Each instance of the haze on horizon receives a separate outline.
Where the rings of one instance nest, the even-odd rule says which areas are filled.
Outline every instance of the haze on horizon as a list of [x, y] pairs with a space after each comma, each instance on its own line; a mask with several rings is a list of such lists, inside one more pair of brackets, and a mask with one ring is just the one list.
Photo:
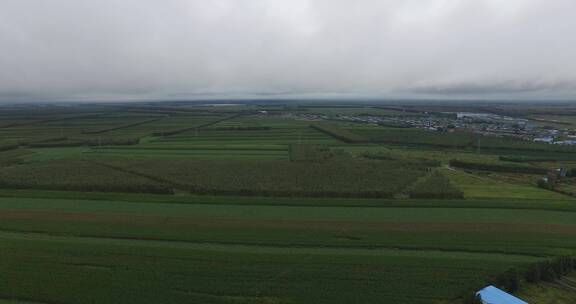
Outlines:
[[0, 101], [37, 100], [97, 100], [191, 98], [198, 96], [354, 96], [396, 98], [540, 99], [576, 99], [576, 1], [570, 0], [303, 0], [36, 0], [0, 0]]

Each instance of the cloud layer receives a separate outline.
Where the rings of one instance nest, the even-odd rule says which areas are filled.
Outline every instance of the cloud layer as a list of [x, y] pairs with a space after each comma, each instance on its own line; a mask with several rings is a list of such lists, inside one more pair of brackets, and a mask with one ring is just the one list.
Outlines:
[[351, 95], [392, 97], [523, 98], [576, 98], [576, 84], [576, 1], [569, 0], [303, 0], [37, 0], [0, 0], [0, 100], [35, 99], [183, 98], [208, 94], [225, 97], [256, 94]]

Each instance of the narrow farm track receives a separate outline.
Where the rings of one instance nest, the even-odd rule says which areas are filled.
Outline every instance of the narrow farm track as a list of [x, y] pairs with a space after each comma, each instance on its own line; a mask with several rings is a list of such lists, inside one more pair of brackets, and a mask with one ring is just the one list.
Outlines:
[[537, 258], [542, 256], [519, 253], [491, 252], [467, 250], [458, 250], [427, 248], [408, 248], [379, 246], [353, 247], [330, 245], [323, 246], [307, 245], [283, 245], [256, 243], [242, 243], [199, 241], [180, 241], [156, 239], [89, 236], [81, 236], [69, 234], [60, 234], [30, 231], [20, 231], [0, 230], [0, 239], [12, 239], [59, 242], [68, 243], [76, 243], [99, 245], [122, 245], [148, 247], [175, 248], [197, 250], [211, 250], [227, 252], [252, 252], [282, 254], [328, 254], [337, 252], [341, 254], [399, 256], [417, 257], [422, 256], [451, 257], [479, 259], [486, 258], [527, 258], [532, 257]]

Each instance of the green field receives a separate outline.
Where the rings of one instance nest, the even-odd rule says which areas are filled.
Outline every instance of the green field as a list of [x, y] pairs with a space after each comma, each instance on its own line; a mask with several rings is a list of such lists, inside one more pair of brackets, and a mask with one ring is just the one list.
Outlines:
[[[461, 134], [430, 132], [412, 128], [392, 128], [379, 125], [310, 118], [302, 114], [338, 117], [349, 115], [375, 115], [385, 117], [421, 117], [423, 111], [371, 106], [299, 106], [257, 104], [216, 106], [181, 103], [153, 104], [129, 104], [0, 108], [0, 172], [0, 303], [72, 304], [77, 303], [361, 303], [459, 304], [466, 293], [490, 283], [492, 278], [512, 268], [523, 270], [538, 262], [576, 254], [576, 199], [569, 195], [536, 186], [551, 168], [575, 168], [572, 150], [497, 138], [482, 138], [483, 145]], [[542, 290], [572, 299], [544, 283], [521, 287], [519, 295], [536, 302]], [[571, 190], [576, 180], [566, 176], [555, 190]], [[452, 166], [455, 160], [472, 166]]]

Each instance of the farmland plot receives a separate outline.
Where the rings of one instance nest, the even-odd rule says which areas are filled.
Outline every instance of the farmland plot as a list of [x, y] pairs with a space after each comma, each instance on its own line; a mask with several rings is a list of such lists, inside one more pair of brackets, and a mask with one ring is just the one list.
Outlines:
[[107, 161], [106, 164], [131, 172], [164, 180], [194, 193], [201, 193], [251, 195], [293, 196], [368, 197], [391, 197], [409, 185], [425, 172], [425, 167], [396, 162], [376, 161], [355, 162], [351, 161], [337, 161], [322, 163], [305, 163], [278, 161], [145, 161], [121, 162]]

